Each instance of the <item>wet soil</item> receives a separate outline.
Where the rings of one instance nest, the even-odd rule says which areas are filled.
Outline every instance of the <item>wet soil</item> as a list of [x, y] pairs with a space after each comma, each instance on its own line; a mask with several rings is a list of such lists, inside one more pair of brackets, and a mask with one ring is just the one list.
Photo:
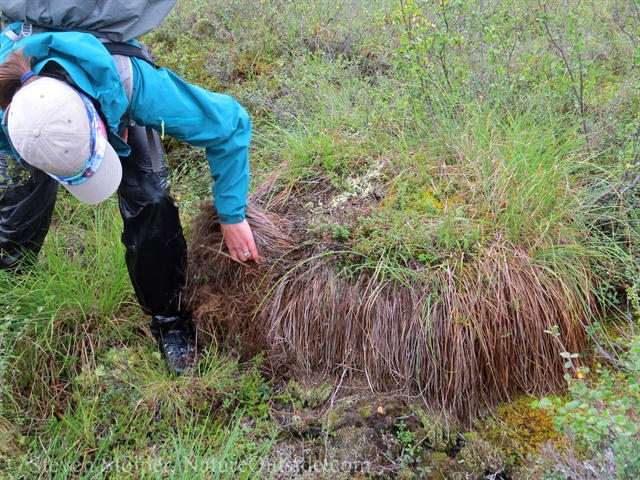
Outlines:
[[472, 429], [462, 428], [447, 420], [446, 415], [428, 412], [425, 404], [402, 397], [375, 395], [365, 389], [349, 388], [337, 393], [333, 386], [326, 383], [306, 384], [291, 381], [281, 388], [281, 392], [271, 404], [271, 418], [280, 424], [280, 436], [269, 460], [276, 479], [402, 479], [416, 478], [435, 479], [517, 479], [518, 462], [505, 446], [483, 439]]

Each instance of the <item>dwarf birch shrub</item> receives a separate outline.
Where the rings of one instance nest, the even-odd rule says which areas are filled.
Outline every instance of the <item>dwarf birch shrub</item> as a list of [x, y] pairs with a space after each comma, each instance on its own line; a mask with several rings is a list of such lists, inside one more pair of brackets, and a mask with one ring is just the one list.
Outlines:
[[574, 478], [579, 479], [613, 477], [624, 479], [631, 479], [640, 477], [640, 336], [636, 336], [626, 345], [628, 349], [621, 360], [618, 371], [607, 368], [595, 370], [600, 376], [592, 382], [584, 378], [588, 373], [588, 369], [582, 369], [578, 379], [568, 376], [570, 400], [543, 398], [537, 405], [553, 412], [556, 429], [565, 435], [569, 442], [564, 451], [559, 447], [547, 446], [544, 456], [548, 463], [545, 478]]

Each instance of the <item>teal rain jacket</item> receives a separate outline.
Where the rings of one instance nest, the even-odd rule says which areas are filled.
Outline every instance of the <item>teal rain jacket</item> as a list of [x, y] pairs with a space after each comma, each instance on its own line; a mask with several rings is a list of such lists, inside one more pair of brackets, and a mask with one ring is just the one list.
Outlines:
[[[129, 108], [128, 118], [143, 126], [147, 126], [198, 147], [204, 147], [214, 183], [212, 189], [220, 222], [230, 224], [244, 220], [249, 182], [248, 150], [251, 134], [251, 124], [247, 112], [229, 96], [211, 92], [187, 83], [165, 67], [157, 69], [143, 60], [132, 57], [133, 79], [133, 92], [130, 106], [113, 58], [97, 38], [88, 33], [52, 31], [30, 35], [14, 43], [4, 32], [0, 36], [0, 59], [4, 60], [9, 52], [24, 48], [24, 55], [32, 57], [33, 70], [38, 74], [48, 61], [54, 60], [64, 68], [81, 90], [97, 101], [109, 127], [109, 141], [119, 155], [126, 156], [131, 151], [120, 135], [126, 125], [125, 114]], [[14, 156], [4, 128], [0, 132], [0, 152]], [[17, 34], [21, 31], [22, 23], [17, 22], [7, 26]]]

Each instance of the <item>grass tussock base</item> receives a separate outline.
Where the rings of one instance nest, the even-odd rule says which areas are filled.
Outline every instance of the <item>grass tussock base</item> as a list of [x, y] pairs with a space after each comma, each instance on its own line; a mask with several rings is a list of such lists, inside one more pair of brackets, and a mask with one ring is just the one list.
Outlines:
[[190, 250], [189, 283], [185, 293], [200, 328], [249, 357], [263, 350], [272, 373], [297, 377], [322, 374], [337, 379], [366, 380], [373, 391], [421, 396], [432, 408], [450, 413], [462, 420], [509, 399], [518, 390], [533, 395], [559, 391], [564, 387], [565, 363], [562, 352], [583, 352], [586, 347], [585, 325], [596, 300], [590, 294], [588, 275], [584, 273], [583, 283], [565, 280], [517, 247], [505, 243], [487, 248], [470, 260], [456, 259], [432, 271], [428, 281], [382, 280], [373, 272], [347, 276], [339, 271], [332, 252], [322, 251], [322, 244], [304, 244], [296, 236], [296, 220], [291, 214], [285, 219], [261, 209], [254, 200], [246, 211], [264, 262], [260, 265], [234, 263], [225, 253], [214, 207], [206, 204], [194, 226]]

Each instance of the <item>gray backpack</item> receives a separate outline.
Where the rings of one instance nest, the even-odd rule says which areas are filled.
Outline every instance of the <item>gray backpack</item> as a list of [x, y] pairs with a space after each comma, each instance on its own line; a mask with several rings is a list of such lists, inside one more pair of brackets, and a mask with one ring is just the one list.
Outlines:
[[55, 29], [87, 31], [97, 36], [102, 36], [113, 42], [125, 42], [143, 35], [159, 25], [178, 0], [19, 0], [0, 0], [0, 8], [3, 23], [19, 21], [37, 26]]

